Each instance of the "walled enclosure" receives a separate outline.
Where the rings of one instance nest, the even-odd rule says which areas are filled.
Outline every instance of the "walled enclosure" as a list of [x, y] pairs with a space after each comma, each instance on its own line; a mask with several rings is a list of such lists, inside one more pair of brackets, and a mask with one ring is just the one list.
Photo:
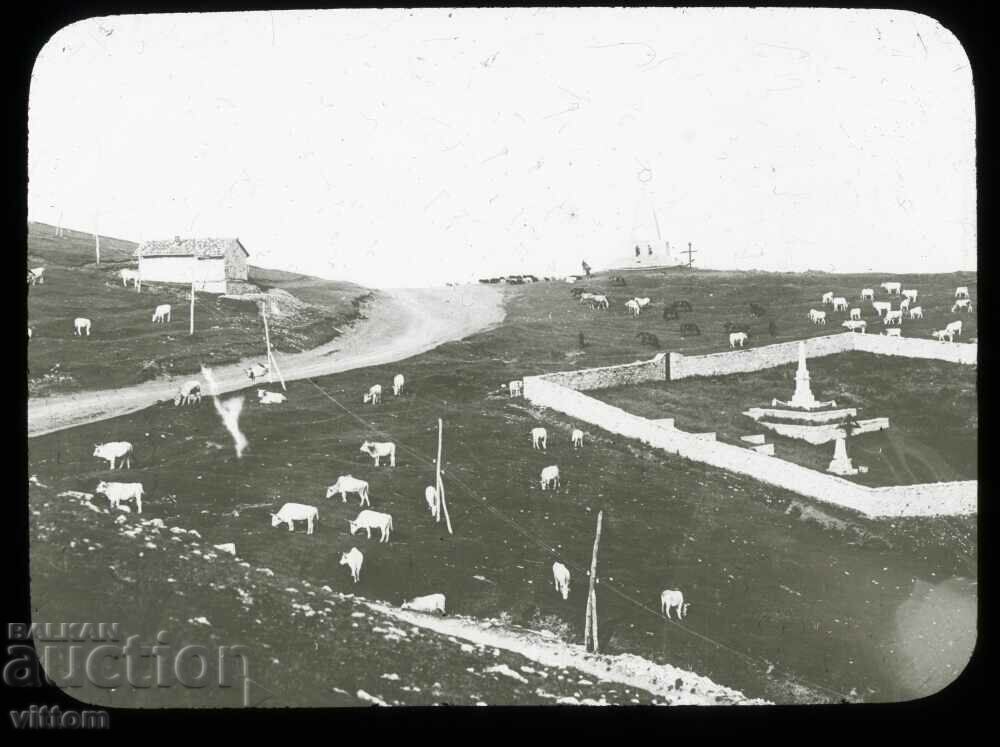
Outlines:
[[[668, 424], [640, 417], [585, 395], [582, 391], [646, 382], [759, 370], [797, 361], [798, 341], [726, 353], [689, 357], [671, 352], [667, 368], [663, 353], [650, 360], [615, 366], [524, 377], [524, 397], [536, 405], [543, 406], [682, 457], [739, 473], [814, 499], [854, 510], [870, 517], [926, 516], [975, 514], [979, 482], [967, 481], [873, 488], [787, 462], [747, 448], [709, 440], [677, 429]], [[806, 340], [806, 355], [816, 357], [859, 349], [877, 353], [943, 360], [967, 364], [976, 362], [977, 348], [972, 345], [858, 334], [850, 332]]]

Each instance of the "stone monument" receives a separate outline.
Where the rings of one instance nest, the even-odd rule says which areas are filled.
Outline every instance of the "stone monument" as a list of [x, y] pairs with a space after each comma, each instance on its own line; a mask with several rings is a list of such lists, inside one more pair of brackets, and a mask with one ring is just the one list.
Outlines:
[[798, 366], [795, 379], [795, 390], [791, 400], [786, 402], [776, 399], [772, 399], [772, 407], [780, 406], [794, 408], [800, 410], [812, 410], [829, 407], [836, 407], [836, 401], [820, 401], [816, 399], [811, 390], [810, 377], [806, 363], [805, 348], [804, 342], [800, 340], [799, 349]]

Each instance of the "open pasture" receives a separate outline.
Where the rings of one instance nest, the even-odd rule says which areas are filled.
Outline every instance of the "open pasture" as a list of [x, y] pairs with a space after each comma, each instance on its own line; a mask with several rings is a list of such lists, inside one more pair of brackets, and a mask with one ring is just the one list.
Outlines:
[[[263, 407], [249, 389], [241, 425], [251, 444], [240, 461], [210, 402], [188, 408], [156, 407], [137, 414], [32, 439], [29, 471], [57, 489], [88, 490], [110, 474], [91, 455], [94, 441], [129, 440], [135, 444], [136, 466], [114, 479], [144, 482], [148, 496], [143, 514], [198, 530], [209, 543], [235, 542], [241, 559], [320, 585], [398, 604], [412, 596], [444, 591], [450, 612], [497, 618], [582, 641], [586, 578], [597, 510], [605, 510], [598, 588], [601, 646], [607, 653], [630, 652], [697, 672], [748, 694], [780, 701], [836, 699], [854, 689], [864, 700], [895, 700], [925, 694], [947, 683], [962, 667], [969, 652], [941, 641], [920, 644], [944, 661], [936, 677], [915, 682], [909, 677], [914, 628], [906, 616], [929, 586], [976, 578], [975, 518], [872, 522], [808, 502], [755, 481], [658, 454], [620, 437], [587, 429], [583, 449], [574, 452], [568, 437], [575, 423], [490, 391], [524, 374], [633, 359], [647, 353], [624, 334], [634, 320], [600, 326], [581, 355], [574, 334], [585, 312], [555, 283], [521, 288], [510, 294], [508, 319], [500, 327], [397, 364], [291, 383], [288, 404]], [[372, 509], [393, 514], [394, 529], [389, 544], [349, 535], [347, 521], [358, 514], [357, 497], [325, 499], [326, 488], [344, 473], [370, 482]], [[455, 536], [433, 522], [424, 500], [424, 487], [433, 484], [438, 416], [445, 419], [444, 479]], [[289, 500], [319, 507], [316, 534], [270, 527], [269, 513]], [[659, 616], [659, 592], [667, 587], [682, 590], [691, 607], [682, 626]], [[399, 466], [376, 468], [358, 448], [365, 439], [395, 441]], [[387, 387], [397, 371], [408, 378], [405, 396], [365, 406], [361, 395], [375, 382]], [[572, 573], [570, 597], [564, 602], [552, 586], [551, 563], [558, 558]], [[338, 562], [341, 553], [356, 545], [366, 556], [358, 585]], [[563, 484], [556, 493], [539, 490], [539, 472], [549, 463], [560, 466]], [[540, 424], [549, 431], [548, 452], [531, 449], [530, 430]], [[59, 554], [61, 548], [35, 543], [33, 555]], [[950, 620], [965, 636], [975, 619]]]

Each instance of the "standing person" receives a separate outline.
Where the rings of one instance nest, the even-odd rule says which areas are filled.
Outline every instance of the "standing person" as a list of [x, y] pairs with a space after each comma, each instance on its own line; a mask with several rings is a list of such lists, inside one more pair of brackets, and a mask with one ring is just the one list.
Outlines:
[[647, 244], [648, 254], [648, 256], [652, 256], [652, 249], [650, 244]]
[[777, 333], [777, 328], [775, 323], [772, 319], [769, 323], [768, 328], [769, 332], [772, 337], [775, 337]]
[[635, 254], [636, 258], [639, 258], [640, 256], [640, 249], [638, 245], [636, 245], [635, 248]]
[[582, 263], [582, 267], [587, 277], [591, 277], [591, 268], [585, 260]]

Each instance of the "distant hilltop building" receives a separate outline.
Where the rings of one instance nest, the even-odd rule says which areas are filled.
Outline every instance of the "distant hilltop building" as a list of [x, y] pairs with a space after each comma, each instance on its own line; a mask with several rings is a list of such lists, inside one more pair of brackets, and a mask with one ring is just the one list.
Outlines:
[[248, 253], [238, 238], [222, 239], [215, 238], [193, 239], [183, 239], [176, 237], [171, 240], [144, 241], [135, 252], [139, 263], [139, 272], [144, 282], [189, 283], [195, 281], [199, 290], [212, 293], [236, 292], [248, 279]]

